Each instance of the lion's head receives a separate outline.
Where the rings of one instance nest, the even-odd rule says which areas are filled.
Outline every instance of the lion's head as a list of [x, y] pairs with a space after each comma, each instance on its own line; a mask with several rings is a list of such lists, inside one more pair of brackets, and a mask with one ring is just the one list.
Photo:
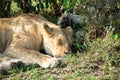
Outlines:
[[71, 38], [72, 36], [72, 29], [69, 27], [65, 29], [59, 28], [61, 27], [53, 28], [50, 27], [46, 24], [44, 24], [44, 26], [42, 28], [43, 41], [43, 45], [46, 52], [51, 55], [58, 59], [60, 59], [66, 56], [66, 53], [69, 53], [71, 49], [70, 48], [72, 40]]

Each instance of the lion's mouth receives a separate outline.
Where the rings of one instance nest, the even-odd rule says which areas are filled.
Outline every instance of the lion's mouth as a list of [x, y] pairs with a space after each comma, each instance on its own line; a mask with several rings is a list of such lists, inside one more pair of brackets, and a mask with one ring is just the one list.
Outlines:
[[61, 60], [65, 58], [67, 56], [65, 55], [63, 56], [54, 56], [54, 58], [58, 59], [56, 60]]

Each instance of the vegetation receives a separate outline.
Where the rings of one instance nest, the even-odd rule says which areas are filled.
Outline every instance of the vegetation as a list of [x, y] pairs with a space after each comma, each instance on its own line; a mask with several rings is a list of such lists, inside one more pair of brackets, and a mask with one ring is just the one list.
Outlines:
[[[0, 17], [11, 17], [30, 12], [30, 13], [41, 14], [47, 18], [49, 20], [55, 23], [56, 23], [58, 17], [62, 15], [64, 11], [70, 12], [81, 16], [84, 18], [84, 24], [82, 30], [85, 31], [85, 37], [75, 37], [75, 34], [74, 37], [74, 42], [72, 47], [73, 49], [73, 53], [68, 55], [61, 63], [58, 67], [50, 69], [43, 69], [35, 65], [26, 66], [22, 66], [16, 69], [8, 70], [5, 74], [1, 74], [0, 77], [1, 79], [22, 80], [32, 79], [35, 80], [120, 80], [120, 28], [120, 0], [0, 0]], [[76, 32], [82, 29], [73, 29], [77, 31], [74, 32]], [[52, 21], [51, 19], [52, 16]]]

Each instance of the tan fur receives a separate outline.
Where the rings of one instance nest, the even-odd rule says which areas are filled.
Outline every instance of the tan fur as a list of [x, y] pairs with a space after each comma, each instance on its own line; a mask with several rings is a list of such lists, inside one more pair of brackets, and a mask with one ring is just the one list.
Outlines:
[[[5, 66], [7, 66], [7, 68], [10, 68], [10, 63], [20, 61], [27, 63], [35, 63], [39, 64], [39, 65], [44, 68], [57, 66], [56, 65], [58, 64], [58, 59], [60, 59], [66, 56], [65, 52], [71, 51], [70, 50], [71, 40], [72, 30], [70, 27], [66, 29], [62, 29], [58, 26], [50, 22], [43, 17], [39, 15], [32, 14], [28, 13], [30, 14], [26, 14], [13, 18], [4, 18], [0, 19], [0, 54], [1, 52], [0, 59], [0, 68], [2, 68]], [[54, 57], [48, 56], [50, 55], [45, 55], [39, 52], [39, 50], [44, 50], [49, 54], [53, 56]], [[7, 64], [4, 63], [4, 58]], [[8, 65], [9, 63], [9, 67]], [[8, 58], [5, 58], [6, 57]]]

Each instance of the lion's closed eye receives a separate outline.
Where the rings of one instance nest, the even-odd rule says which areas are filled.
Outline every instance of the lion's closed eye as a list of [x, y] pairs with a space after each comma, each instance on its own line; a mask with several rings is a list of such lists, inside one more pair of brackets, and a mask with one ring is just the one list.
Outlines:
[[60, 38], [60, 40], [59, 38], [57, 44], [61, 46], [64, 45], [64, 41]]

